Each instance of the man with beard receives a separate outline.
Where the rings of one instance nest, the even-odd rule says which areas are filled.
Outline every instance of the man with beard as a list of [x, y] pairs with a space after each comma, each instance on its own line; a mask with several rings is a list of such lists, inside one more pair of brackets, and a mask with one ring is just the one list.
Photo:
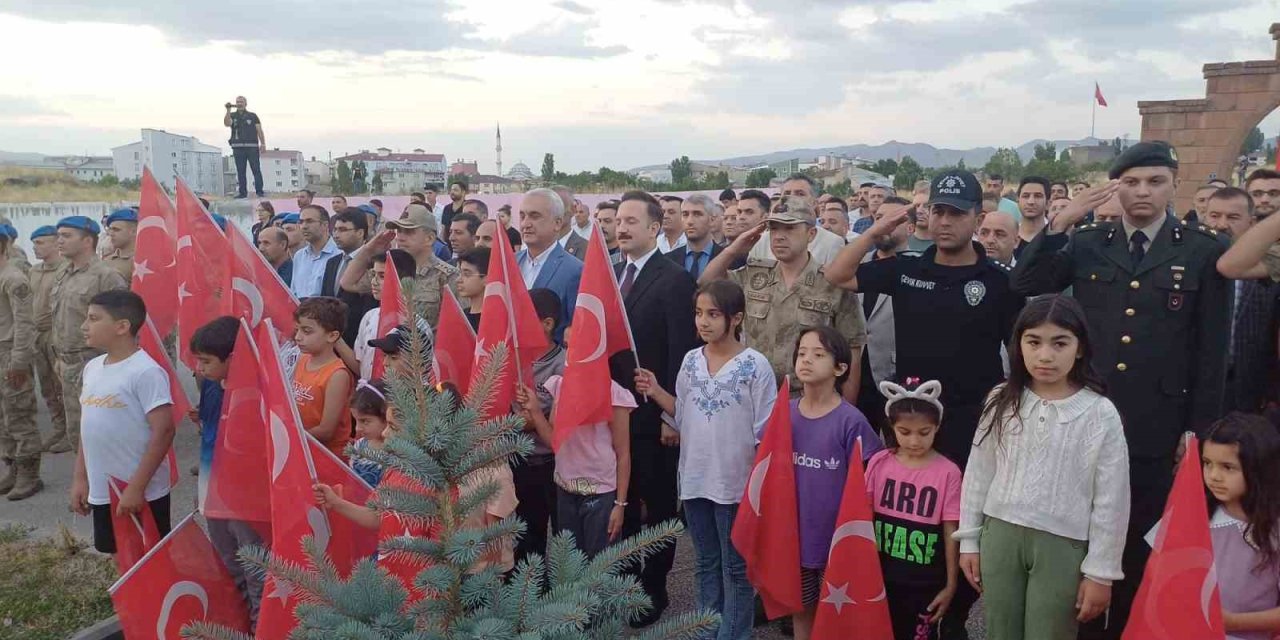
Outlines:
[[[808, 249], [820, 266], [830, 262], [845, 245], [845, 239], [820, 227], [816, 227], [814, 238], [810, 241]], [[782, 196], [800, 198], [811, 212], [817, 214], [814, 209], [817, 195], [815, 181], [807, 175], [798, 173], [788, 177], [782, 184]], [[776, 258], [771, 251], [770, 233], [766, 232], [751, 250], [748, 257], [760, 259]], [[740, 222], [740, 228], [744, 234], [751, 228]], [[742, 196], [746, 198], [746, 191]]]
[[461, 179], [455, 179], [450, 183], [448, 192], [451, 202], [445, 206], [440, 214], [440, 228], [447, 230], [451, 229], [451, 224], [454, 214], [462, 212], [464, 200], [466, 199], [469, 187], [467, 183]]
[[1005, 180], [1003, 176], [999, 174], [990, 174], [987, 178], [984, 196], [997, 199], [999, 210], [1013, 214], [1016, 218], [1020, 219], [1021, 215], [1016, 202], [1004, 197], [1004, 190]]
[[618, 203], [615, 199], [598, 203], [594, 221], [599, 225], [610, 259], [611, 264], [616, 265], [622, 263], [625, 259], [617, 239], [617, 211]]
[[[1151, 548], [1142, 539], [1160, 517], [1172, 482], [1175, 452], [1185, 431], [1203, 431], [1222, 415], [1230, 305], [1230, 286], [1214, 267], [1224, 250], [1225, 236], [1200, 225], [1184, 225], [1166, 211], [1175, 193], [1178, 164], [1176, 153], [1168, 143], [1153, 141], [1136, 144], [1117, 157], [1109, 172], [1110, 183], [1083, 193], [1025, 248], [1012, 277], [1017, 292], [1029, 296], [1060, 292], [1069, 287], [1086, 311], [1093, 350], [1092, 361], [1124, 423], [1130, 463], [1131, 506], [1127, 540], [1122, 561], [1124, 580], [1112, 583], [1109, 621], [1099, 618], [1080, 626], [1082, 638], [1117, 638], [1125, 624]], [[1124, 210], [1118, 222], [1085, 224], [1070, 235], [1067, 231], [1115, 194]]]
[[280, 277], [286, 286], [290, 286], [292, 279], [292, 261], [288, 245], [289, 240], [288, 235], [285, 231], [276, 227], [266, 227], [259, 233], [257, 244], [259, 251]]
[[[1045, 178], [1034, 176], [1028, 176], [1023, 178], [1018, 187], [1018, 205], [1022, 215], [1018, 227], [1018, 242], [1014, 252], [1014, 258], [1019, 257], [1023, 249], [1047, 224], [1046, 216], [1047, 204], [1047, 197], [1050, 187], [1049, 181]], [[1012, 262], [1005, 262], [1007, 266]]]
[[330, 236], [329, 212], [321, 206], [313, 204], [303, 209], [299, 214], [299, 226], [304, 245], [293, 255], [294, 266], [291, 288], [295, 296], [299, 299], [321, 295], [325, 266], [330, 258], [340, 255], [340, 251]]
[[[883, 380], [897, 380], [895, 361], [896, 343], [892, 297], [867, 293], [860, 295], [862, 309], [866, 320], [867, 344], [861, 363], [863, 385], [860, 385], [857, 406], [862, 409], [868, 420], [876, 429], [883, 433], [889, 428], [884, 411], [886, 399], [877, 387]], [[908, 249], [909, 223], [899, 226], [875, 241], [875, 251], [867, 255], [863, 262], [893, 259], [900, 255], [913, 255]], [[883, 204], [877, 213], [877, 220], [908, 206], [904, 199], [895, 197]]]
[[302, 189], [296, 192], [295, 197], [298, 208], [300, 210], [304, 207], [311, 205], [314, 197], [314, 191], [306, 189]]
[[[889, 296], [893, 299], [895, 336], [904, 336], [904, 340], [896, 341], [896, 374], [940, 381], [945, 414], [934, 447], [963, 469], [966, 465], [985, 399], [990, 390], [1005, 378], [1000, 354], [1025, 300], [1010, 287], [1007, 268], [988, 258], [982, 245], [973, 240], [983, 194], [977, 178], [967, 171], [953, 170], [934, 177], [928, 204], [935, 245], [918, 256], [899, 255], [895, 260], [862, 261], [877, 241], [908, 222], [907, 208], [895, 210], [877, 220], [867, 232], [849, 245], [827, 271], [827, 279], [836, 286], [867, 295]], [[967, 638], [964, 624], [977, 593], [962, 582], [942, 623], [942, 637]]]
[[1255, 215], [1258, 219], [1268, 218], [1280, 208], [1280, 172], [1269, 169], [1257, 169], [1249, 176], [1245, 184], [1245, 189], [1254, 201]]

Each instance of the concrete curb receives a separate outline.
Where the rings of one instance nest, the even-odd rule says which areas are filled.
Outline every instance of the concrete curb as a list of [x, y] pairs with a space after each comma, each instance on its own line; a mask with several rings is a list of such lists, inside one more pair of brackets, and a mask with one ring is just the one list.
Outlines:
[[118, 616], [112, 616], [82, 630], [71, 636], [70, 640], [124, 640], [124, 636]]

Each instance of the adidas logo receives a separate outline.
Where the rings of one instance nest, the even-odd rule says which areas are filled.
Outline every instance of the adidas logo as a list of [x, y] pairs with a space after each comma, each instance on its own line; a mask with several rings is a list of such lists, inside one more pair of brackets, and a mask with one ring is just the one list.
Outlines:
[[829, 470], [837, 470], [840, 468], [841, 462], [838, 458], [832, 457], [824, 462], [825, 467]]
[[838, 470], [841, 465], [841, 461], [834, 457], [825, 461], [799, 453], [793, 452], [793, 463], [797, 466], [808, 468], [817, 469]]

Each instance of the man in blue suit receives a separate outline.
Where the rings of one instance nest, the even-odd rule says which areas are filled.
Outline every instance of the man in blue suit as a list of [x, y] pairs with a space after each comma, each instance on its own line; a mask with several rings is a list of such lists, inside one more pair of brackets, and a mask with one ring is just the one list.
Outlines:
[[562, 318], [553, 337], [558, 342], [562, 342], [564, 329], [571, 322], [584, 263], [565, 251], [557, 242], [561, 225], [567, 223], [564, 219], [566, 212], [561, 198], [551, 189], [537, 188], [526, 193], [520, 203], [520, 230], [524, 248], [515, 256], [526, 286], [530, 289], [543, 288], [551, 290], [560, 298], [562, 305]]

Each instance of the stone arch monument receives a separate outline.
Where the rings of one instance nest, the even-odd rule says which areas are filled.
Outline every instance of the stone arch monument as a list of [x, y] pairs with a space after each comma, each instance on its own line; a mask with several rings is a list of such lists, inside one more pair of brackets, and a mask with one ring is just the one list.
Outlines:
[[1207, 86], [1205, 98], [1137, 102], [1142, 119], [1141, 140], [1167, 140], [1176, 147], [1180, 165], [1176, 207], [1180, 213], [1190, 208], [1195, 189], [1213, 176], [1229, 180], [1235, 168], [1240, 148], [1249, 132], [1280, 105], [1280, 23], [1273, 23], [1270, 28], [1271, 37], [1278, 42], [1276, 59], [1266, 60], [1204, 64], [1203, 71]]

